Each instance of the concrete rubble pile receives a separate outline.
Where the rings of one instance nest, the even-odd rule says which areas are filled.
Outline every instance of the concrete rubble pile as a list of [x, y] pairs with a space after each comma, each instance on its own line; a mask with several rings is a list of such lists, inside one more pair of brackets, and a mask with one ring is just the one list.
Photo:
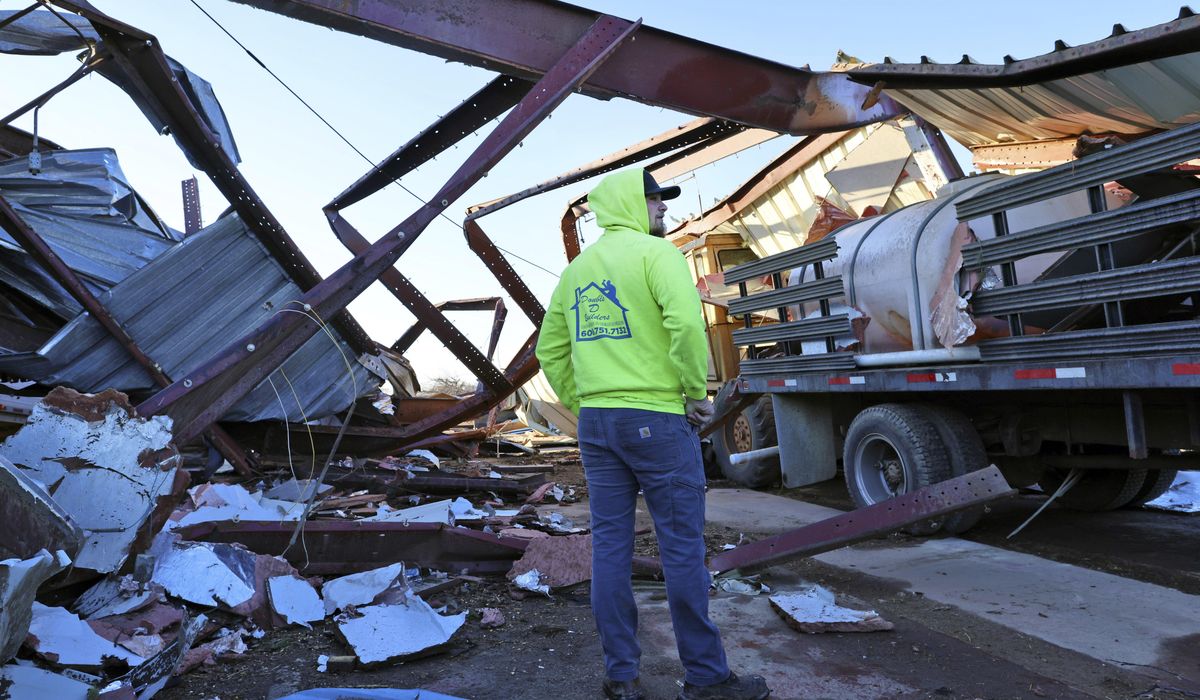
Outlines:
[[[323, 481], [289, 470], [244, 485], [221, 473], [189, 488], [192, 478], [172, 440], [169, 417], [141, 418], [119, 391], [90, 395], [58, 387], [32, 409], [27, 423], [0, 444], [0, 645], [0, 679], [10, 698], [150, 698], [174, 676], [244, 653], [272, 630], [290, 626], [329, 626], [345, 643], [348, 655], [324, 659], [330, 670], [384, 664], [446, 647], [472, 611], [451, 609], [440, 600], [485, 575], [509, 577], [515, 597], [528, 587], [545, 593], [590, 579], [590, 535], [561, 514], [539, 512], [539, 505], [574, 502], [575, 490], [550, 481], [551, 464], [501, 466], [473, 459], [444, 464], [428, 450], [380, 460], [346, 459], [331, 465]], [[505, 624], [499, 609], [477, 610], [485, 629]], [[367, 546], [375, 556], [358, 555]]]

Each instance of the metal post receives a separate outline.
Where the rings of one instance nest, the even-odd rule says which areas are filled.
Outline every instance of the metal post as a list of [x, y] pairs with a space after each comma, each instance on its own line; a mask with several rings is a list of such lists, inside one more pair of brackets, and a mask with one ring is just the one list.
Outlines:
[[[1018, 284], [1016, 276], [1015, 264], [1010, 261], [1001, 264], [1002, 280], [1007, 288]], [[993, 220], [996, 238], [1008, 234], [1007, 212], [1001, 211], [993, 214]], [[1021, 314], [1015, 313], [1008, 316], [1008, 320], [1011, 336], [1016, 337], [1023, 336], [1024, 330]]]
[[[430, 202], [303, 296], [300, 302], [326, 319], [342, 310], [395, 263], [433, 219], [472, 186], [572, 92], [641, 25], [609, 16], [601, 16], [559, 62], [543, 77], [451, 177]], [[304, 314], [278, 314], [248, 335], [234, 342], [200, 367], [141, 404], [138, 411], [145, 415], [169, 413], [175, 421], [176, 436], [184, 440], [197, 434], [223, 414], [319, 330], [317, 324]]]
[[[1112, 243], [1103, 243], [1095, 247], [1095, 253], [1098, 271], [1111, 270], [1115, 268]], [[1107, 328], [1124, 326], [1123, 312], [1120, 300], [1104, 303], [1104, 313]], [[1093, 214], [1099, 213], [1107, 210], [1102, 185], [1096, 185], [1087, 189], [1089, 206]]]
[[1140, 395], [1133, 391], [1124, 391], [1123, 396], [1124, 411], [1129, 455], [1132, 459], [1146, 459], [1148, 455], [1148, 449], [1142, 400]]

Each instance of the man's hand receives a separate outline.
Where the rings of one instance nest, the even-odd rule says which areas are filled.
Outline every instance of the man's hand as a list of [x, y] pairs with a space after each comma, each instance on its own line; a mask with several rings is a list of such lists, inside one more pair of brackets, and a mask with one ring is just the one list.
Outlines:
[[687, 398], [685, 404], [685, 412], [688, 422], [696, 426], [701, 426], [713, 417], [715, 410], [713, 403], [707, 398], [698, 400], [696, 399]]

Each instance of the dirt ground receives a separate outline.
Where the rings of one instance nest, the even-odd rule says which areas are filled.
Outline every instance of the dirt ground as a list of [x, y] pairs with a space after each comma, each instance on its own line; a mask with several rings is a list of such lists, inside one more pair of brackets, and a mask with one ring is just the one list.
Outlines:
[[[261, 640], [252, 640], [249, 652], [191, 672], [157, 696], [166, 700], [196, 699], [275, 698], [314, 687], [385, 688], [422, 688], [464, 698], [519, 698], [561, 700], [598, 697], [603, 673], [600, 646], [591, 615], [587, 584], [545, 596], [515, 596], [506, 581], [500, 579], [469, 583], [430, 601], [451, 613], [470, 610], [467, 622], [448, 645], [424, 657], [384, 667], [322, 672], [317, 671], [318, 655], [340, 656], [350, 653], [331, 622], [318, 624], [311, 630], [294, 628], [270, 631]], [[897, 625], [892, 633], [795, 635], [795, 647], [749, 650], [765, 659], [791, 655], [814, 662], [822, 675], [859, 684], [865, 697], [890, 697], [885, 685], [873, 685], [871, 678], [890, 679], [916, 690], [894, 697], [950, 699], [1035, 698], [1089, 698], [1181, 700], [1200, 695], [1170, 690], [1128, 670], [1104, 664], [903, 591], [884, 580], [857, 576], [808, 559], [767, 570], [764, 582], [816, 581], [875, 609]], [[533, 458], [501, 458], [497, 463], [555, 463], [554, 480], [587, 496], [577, 453], [560, 451]], [[679, 666], [659, 660], [641, 669], [649, 698], [675, 697]], [[709, 526], [705, 539], [711, 552], [755, 534]], [[836, 506], [842, 497], [836, 487], [775, 492]], [[499, 608], [507, 622], [497, 630], [481, 628], [479, 608]], [[637, 584], [644, 605], [662, 605], [665, 598], [659, 583]], [[738, 594], [715, 593], [714, 609], [740, 605]], [[638, 536], [638, 554], [656, 554], [653, 534]], [[883, 543], [862, 543], [859, 547], [902, 544], [905, 536], [896, 535]], [[981, 538], [995, 539], [985, 527]], [[812, 697], [822, 697], [817, 683]]]

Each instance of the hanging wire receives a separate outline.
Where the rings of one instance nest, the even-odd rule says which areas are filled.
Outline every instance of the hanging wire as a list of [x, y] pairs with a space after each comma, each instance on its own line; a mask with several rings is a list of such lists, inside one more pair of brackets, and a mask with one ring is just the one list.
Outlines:
[[[195, 0], [189, 1], [248, 55], [256, 63], [292, 95], [342, 141], [374, 169], [379, 169], [381, 165], [376, 163], [355, 145], [303, 98], [209, 13]], [[560, 276], [538, 264], [500, 246], [496, 245], [499, 250], [556, 278]], [[408, 194], [424, 205], [429, 202], [394, 177], [390, 180]], [[460, 230], [464, 227], [442, 211], [438, 215]]]

